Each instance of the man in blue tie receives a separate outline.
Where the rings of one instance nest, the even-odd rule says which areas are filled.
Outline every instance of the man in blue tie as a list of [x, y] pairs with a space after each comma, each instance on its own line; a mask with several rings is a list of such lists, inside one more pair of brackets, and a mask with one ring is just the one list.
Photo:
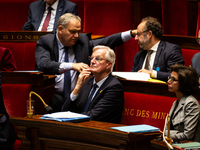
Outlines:
[[[89, 57], [90, 63], [90, 69], [84, 69], [80, 74], [76, 85], [74, 89], [70, 95], [70, 104], [66, 101], [62, 108], [62, 111], [66, 111], [68, 110], [79, 113], [82, 113], [91, 117], [92, 120], [94, 120], [115, 123], [120, 123], [123, 109], [124, 101], [124, 95], [123, 88], [120, 82], [111, 73], [113, 69], [115, 62], [115, 54], [113, 50], [106, 46], [94, 46], [92, 55]], [[93, 76], [91, 78], [91, 72]]]

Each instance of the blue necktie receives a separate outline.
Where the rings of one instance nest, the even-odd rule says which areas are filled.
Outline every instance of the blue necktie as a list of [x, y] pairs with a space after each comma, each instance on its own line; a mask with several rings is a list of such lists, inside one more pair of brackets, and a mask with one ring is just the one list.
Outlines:
[[92, 91], [87, 101], [86, 105], [84, 109], [84, 112], [87, 112], [89, 105], [95, 92], [97, 87], [97, 84], [94, 84], [93, 87]]
[[[71, 92], [71, 78], [70, 71], [66, 71], [64, 74], [64, 90], [63, 88], [64, 93], [64, 97], [66, 100], [69, 96]], [[65, 51], [65, 62], [69, 62], [68, 59], [68, 51], [69, 47], [64, 47]]]

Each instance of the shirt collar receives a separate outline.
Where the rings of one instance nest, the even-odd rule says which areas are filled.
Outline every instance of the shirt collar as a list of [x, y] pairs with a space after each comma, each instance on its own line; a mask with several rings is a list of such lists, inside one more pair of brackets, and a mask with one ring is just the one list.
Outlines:
[[[57, 10], [57, 5], [58, 7], [59, 0], [58, 0], [52, 5], [50, 6], [54, 9], [52, 10]], [[46, 11], [50, 5], [49, 6], [46, 2]]]
[[159, 43], [161, 42], [159, 41], [149, 50], [157, 51]]
[[57, 34], [56, 33], [56, 37], [58, 45], [58, 49], [61, 50], [64, 46], [59, 39]]
[[107, 76], [100, 81], [96, 83], [95, 79], [94, 77], [93, 84], [95, 84], [95, 82], [98, 86], [99, 89], [101, 86], [105, 81], [108, 77], [110, 75]]

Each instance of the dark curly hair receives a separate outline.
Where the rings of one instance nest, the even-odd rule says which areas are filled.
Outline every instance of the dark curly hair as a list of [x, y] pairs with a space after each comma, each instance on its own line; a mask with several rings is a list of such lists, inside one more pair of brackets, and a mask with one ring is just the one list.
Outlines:
[[143, 30], [146, 31], [152, 31], [152, 32], [155, 36], [156, 38], [161, 39], [161, 38], [163, 34], [162, 26], [161, 24], [157, 19], [150, 16], [145, 18], [144, 18], [140, 21], [142, 22], [146, 21], [146, 23]]
[[177, 73], [178, 75], [179, 84], [179, 88], [180, 92], [186, 95], [192, 95], [196, 94], [199, 88], [199, 78], [198, 74], [195, 69], [191, 67], [187, 67], [180, 64], [174, 64], [176, 65], [172, 65], [170, 69], [172, 73], [172, 71], [173, 71]]

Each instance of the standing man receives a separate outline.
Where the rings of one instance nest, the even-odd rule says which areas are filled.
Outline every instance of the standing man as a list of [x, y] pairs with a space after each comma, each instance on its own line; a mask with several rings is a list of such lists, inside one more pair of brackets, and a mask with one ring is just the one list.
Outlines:
[[22, 31], [51, 31], [56, 30], [57, 26], [57, 23], [60, 16], [66, 13], [72, 13], [76, 15], [78, 15], [78, 9], [76, 4], [67, 0], [39, 0], [34, 2], [33, 1], [30, 5], [29, 10], [29, 15], [27, 21], [24, 25], [22, 29]]
[[135, 34], [135, 30], [128, 31], [120, 33], [114, 34], [105, 38], [93, 40], [89, 40], [85, 33], [79, 33], [81, 30], [81, 18], [70, 13], [66, 13], [59, 18], [57, 31], [40, 37], [37, 43], [35, 55], [36, 69], [44, 72], [47, 74], [57, 74], [56, 80], [55, 93], [50, 105], [54, 111], [60, 111], [63, 104], [68, 98], [69, 95], [74, 88], [76, 84], [78, 78], [78, 74], [84, 69], [89, 68], [89, 63], [88, 56], [92, 55], [92, 50], [94, 46], [99, 45], [105, 45], [113, 48], [122, 44], [132, 38], [131, 34]]
[[[70, 96], [69, 100], [71, 101], [70, 106], [66, 101], [62, 108], [63, 112], [68, 110], [79, 113], [82, 113], [89, 116], [93, 120], [115, 123], [120, 123], [123, 109], [124, 101], [124, 95], [123, 88], [121, 84], [111, 73], [113, 69], [115, 62], [115, 54], [113, 50], [106, 46], [97, 46], [93, 48], [93, 53], [89, 60], [91, 60], [89, 69], [84, 69], [80, 74], [76, 85]], [[92, 72], [93, 77], [89, 77]]]
[[166, 42], [161, 40], [162, 35], [163, 33], [162, 29], [162, 25], [160, 24], [156, 18], [151, 17], [147, 17], [143, 19], [142, 19], [141, 23], [138, 25], [137, 29], [137, 33], [135, 37], [135, 40], [137, 40], [139, 45], [142, 50], [138, 52], [135, 56], [133, 66], [131, 71], [134, 72], [142, 72], [147, 73], [149, 74], [151, 78], [155, 78], [160, 80], [167, 81], [170, 74], [170, 68], [172, 64], [177, 64], [177, 63], [185, 65], [184, 64], [184, 60], [182, 54], [181, 48], [177, 45]]

